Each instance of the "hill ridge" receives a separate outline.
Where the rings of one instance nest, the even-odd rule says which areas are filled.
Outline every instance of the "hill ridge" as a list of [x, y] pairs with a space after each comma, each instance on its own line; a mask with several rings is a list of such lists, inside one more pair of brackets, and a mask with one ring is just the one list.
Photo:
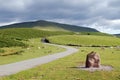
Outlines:
[[41, 29], [42, 27], [42, 29], [51, 28], [52, 27], [51, 31], [54, 27], [55, 30], [59, 29], [58, 30], [68, 31], [79, 32], [100, 32], [98, 30], [91, 28], [80, 26], [72, 25], [68, 24], [60, 23], [49, 21], [42, 20], [38, 20], [36, 21], [32, 21], [26, 22], [16, 23], [9, 25], [1, 26], [0, 29], [9, 28], [35, 28], [36, 27]]

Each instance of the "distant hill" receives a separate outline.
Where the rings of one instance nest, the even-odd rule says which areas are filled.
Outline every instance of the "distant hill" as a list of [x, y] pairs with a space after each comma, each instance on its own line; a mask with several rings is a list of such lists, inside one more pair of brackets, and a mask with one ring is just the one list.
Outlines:
[[120, 34], [114, 34], [115, 36], [120, 37]]
[[0, 29], [7, 28], [34, 28], [42, 30], [55, 31], [66, 31], [81, 32], [100, 32], [95, 29], [91, 28], [90, 28], [79, 26], [74, 25], [64, 24], [53, 22], [41, 20], [37, 21], [26, 22], [11, 24], [12, 25], [1, 26]]

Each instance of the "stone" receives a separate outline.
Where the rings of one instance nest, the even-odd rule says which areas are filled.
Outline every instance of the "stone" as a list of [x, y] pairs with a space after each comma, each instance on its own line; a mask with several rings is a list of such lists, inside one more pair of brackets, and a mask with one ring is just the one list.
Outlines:
[[47, 38], [43, 38], [42, 37], [41, 42], [45, 43], [49, 43], [49, 40]]
[[87, 54], [85, 66], [87, 68], [92, 68], [90, 67], [95, 68], [99, 68], [100, 66], [100, 55], [97, 53], [93, 51], [91, 52], [88, 54]]

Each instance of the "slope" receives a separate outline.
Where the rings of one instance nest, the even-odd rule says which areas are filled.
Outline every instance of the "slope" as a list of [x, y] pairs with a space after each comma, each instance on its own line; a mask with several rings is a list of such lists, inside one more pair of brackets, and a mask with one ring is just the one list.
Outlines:
[[81, 46], [85, 46], [90, 47], [88, 46], [93, 47], [98, 47], [105, 46], [103, 47], [114, 46], [119, 46], [120, 44], [120, 38], [109, 36], [103, 36], [89, 35], [62, 35], [58, 36], [52, 36], [48, 38], [51, 43], [59, 44], [66, 45], [74, 45]]
[[100, 32], [95, 29], [84, 27], [72, 25], [66, 24], [64, 24], [53, 22], [41, 20], [38, 21], [25, 22], [13, 24], [4, 26], [1, 26], [0, 29], [5, 28], [35, 28], [45, 30], [61, 31], [66, 31], [81, 32]]
[[27, 46], [20, 41], [25, 40], [33, 38], [47, 37], [48, 36], [58, 35], [73, 34], [72, 32], [67, 32], [59, 31], [55, 32], [57, 31], [45, 31], [39, 30], [28, 28], [13, 28], [9, 29], [0, 29], [0, 47], [4, 47], [19, 46]]

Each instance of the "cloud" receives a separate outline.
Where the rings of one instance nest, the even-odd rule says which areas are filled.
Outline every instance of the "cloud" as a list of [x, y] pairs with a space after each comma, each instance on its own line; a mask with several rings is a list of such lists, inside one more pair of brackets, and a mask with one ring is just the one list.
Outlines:
[[4, 22], [0, 23], [1, 26], [8, 25], [16, 23], [21, 22], [20, 20], [14, 20], [16, 21], [8, 22]]
[[120, 0], [0, 0], [0, 23], [6, 23], [13, 22], [17, 20], [22, 21], [39, 20], [41, 19], [53, 21], [58, 22], [71, 24], [78, 25], [86, 26], [94, 28], [103, 32], [112, 33], [120, 33], [119, 31], [120, 29], [120, 15], [119, 17], [120, 9]]
[[18, 12], [22, 10], [22, 11], [26, 9], [25, 8], [31, 3], [31, 0], [0, 0], [0, 9], [6, 10], [9, 11], [17, 12], [18, 10]]

